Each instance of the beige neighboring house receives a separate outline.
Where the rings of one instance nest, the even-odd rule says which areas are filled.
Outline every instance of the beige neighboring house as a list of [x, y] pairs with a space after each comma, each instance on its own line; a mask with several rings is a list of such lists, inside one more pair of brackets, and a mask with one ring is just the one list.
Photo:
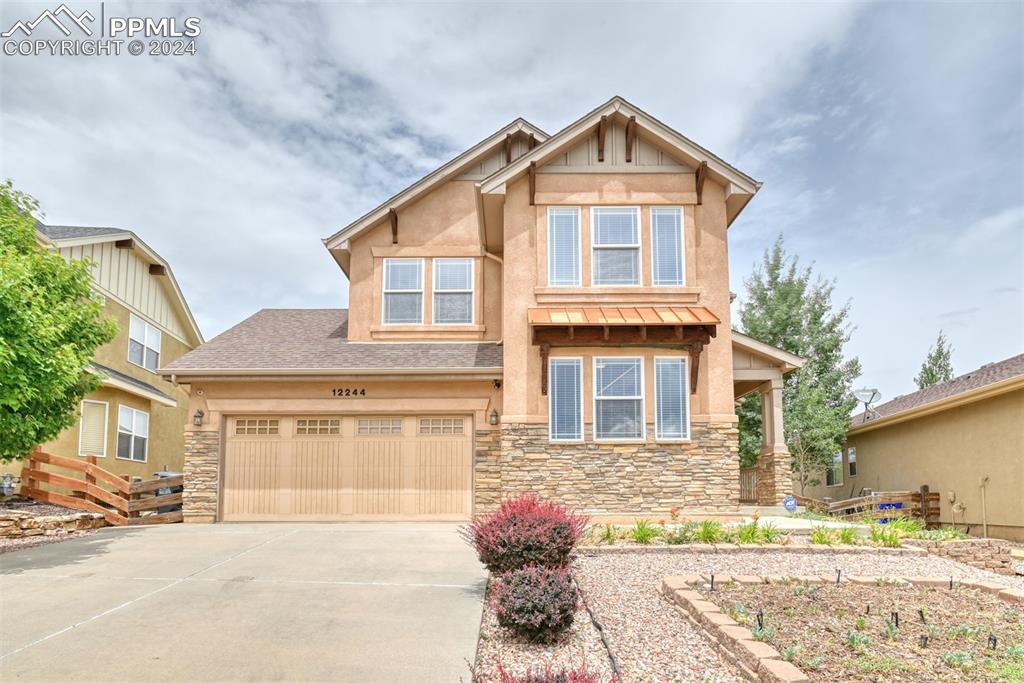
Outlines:
[[864, 489], [879, 491], [916, 490], [923, 484], [941, 493], [941, 524], [970, 525], [970, 534], [981, 535], [986, 524], [990, 536], [1024, 542], [1024, 354], [989, 364], [954, 379], [889, 401], [853, 418], [844, 449], [837, 454], [823, 484], [806, 489], [807, 497], [838, 500], [856, 496]]
[[[131, 231], [104, 227], [50, 226], [38, 224], [37, 234], [43, 244], [59, 252], [66, 260], [91, 259], [93, 287], [104, 299], [104, 314], [115, 319], [120, 330], [113, 341], [97, 349], [90, 371], [102, 378], [102, 386], [81, 401], [78, 421], [52, 442], [41, 445], [44, 452], [71, 457], [96, 456], [101, 467], [117, 474], [150, 479], [156, 470], [182, 471], [184, 458], [184, 437], [182, 427], [188, 410], [188, 393], [160, 376], [156, 370], [204, 342], [168, 263]], [[20, 471], [20, 463], [2, 468], [6, 471]]]
[[736, 514], [740, 502], [736, 397], [761, 391], [768, 427], [758, 475], [757, 502], [776, 506], [791, 489], [789, 458], [782, 437], [782, 376], [800, 366], [800, 359], [731, 330], [727, 232], [761, 184], [620, 97], [615, 97], [552, 136], [519, 118], [325, 239], [324, 245], [350, 283], [349, 309], [262, 311], [162, 369], [166, 377], [189, 387], [190, 405], [186, 431], [185, 521], [388, 519], [465, 519], [519, 492], [533, 491], [602, 518], [665, 515], [674, 505], [695, 512]]

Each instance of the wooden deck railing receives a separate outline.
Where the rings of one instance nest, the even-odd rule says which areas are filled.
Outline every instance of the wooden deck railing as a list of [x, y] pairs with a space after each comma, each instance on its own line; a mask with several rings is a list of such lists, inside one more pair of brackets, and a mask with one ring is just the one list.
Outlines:
[[[133, 482], [126, 476], [120, 476], [107, 471], [97, 465], [95, 457], [90, 456], [80, 460], [51, 454], [37, 450], [27, 460], [21, 474], [22, 495], [38, 501], [101, 514], [109, 524], [119, 526], [180, 522], [183, 518], [181, 509], [163, 513], [155, 512], [158, 508], [181, 505], [182, 493], [158, 494], [158, 490], [183, 486], [183, 475]], [[84, 474], [83, 478], [61, 474], [60, 469]], [[68, 493], [41, 488], [40, 484], [67, 490]], [[42, 469], [45, 464], [51, 469]]]
[[740, 492], [739, 499], [740, 503], [757, 503], [757, 490], [758, 470], [756, 466], [740, 468], [739, 478], [740, 484]]
[[886, 491], [874, 492], [853, 498], [836, 501], [827, 500], [819, 501], [797, 497], [799, 503], [809, 508], [835, 516], [850, 519], [890, 519], [902, 517], [915, 517], [923, 519], [928, 526], [938, 525], [940, 510], [940, 494], [929, 490], [929, 486], [923, 486], [917, 491]]

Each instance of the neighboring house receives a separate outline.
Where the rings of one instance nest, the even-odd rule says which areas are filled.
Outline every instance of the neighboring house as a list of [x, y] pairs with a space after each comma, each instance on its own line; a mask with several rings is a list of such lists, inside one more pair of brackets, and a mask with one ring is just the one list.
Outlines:
[[941, 524], [970, 525], [971, 534], [981, 534], [986, 523], [989, 535], [1024, 542], [1024, 354], [989, 364], [954, 379], [890, 401], [853, 417], [844, 450], [836, 453], [833, 467], [824, 474], [825, 483], [805, 490], [808, 497], [838, 500], [858, 495], [864, 488], [876, 491], [917, 490], [924, 484], [941, 494]]
[[184, 452], [183, 425], [187, 418], [188, 393], [158, 375], [157, 370], [204, 342], [168, 264], [133, 233], [122, 229], [42, 225], [36, 226], [41, 240], [68, 260], [91, 259], [94, 290], [104, 299], [104, 314], [117, 321], [118, 333], [114, 340], [98, 349], [90, 370], [102, 378], [102, 386], [82, 400], [78, 421], [52, 442], [41, 445], [46, 452], [67, 457], [96, 456], [103, 468], [120, 475], [149, 478], [158, 470], [182, 471]]
[[163, 369], [164, 375], [191, 386], [190, 420], [186, 427], [185, 520], [465, 519], [518, 492], [533, 491], [598, 516], [665, 515], [671, 507], [735, 513], [740, 502], [736, 396], [762, 391], [768, 427], [758, 480], [758, 501], [776, 505], [791, 488], [789, 460], [781, 435], [781, 376], [799, 367], [801, 359], [731, 331], [727, 229], [758, 190], [759, 183], [617, 96], [552, 137], [520, 118], [323, 241], [351, 284], [349, 310], [263, 310]]

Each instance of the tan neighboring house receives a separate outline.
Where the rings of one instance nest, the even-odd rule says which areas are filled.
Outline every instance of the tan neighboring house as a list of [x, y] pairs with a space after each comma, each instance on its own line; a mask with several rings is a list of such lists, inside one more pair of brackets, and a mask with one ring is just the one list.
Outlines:
[[162, 369], [166, 377], [189, 387], [191, 400], [186, 428], [185, 521], [384, 519], [465, 519], [516, 493], [530, 491], [568, 503], [597, 517], [665, 515], [672, 506], [713, 513], [736, 513], [740, 501], [736, 397], [761, 391], [768, 425], [756, 492], [759, 503], [776, 506], [791, 489], [789, 458], [781, 436], [781, 376], [800, 367], [800, 359], [731, 330], [727, 232], [761, 184], [620, 97], [615, 97], [552, 136], [519, 118], [323, 241], [351, 286], [348, 310], [264, 310]]
[[46, 226], [39, 224], [36, 231], [42, 242], [69, 260], [91, 259], [93, 287], [104, 299], [104, 314], [116, 320], [119, 331], [114, 340], [98, 349], [90, 370], [102, 378], [102, 386], [81, 401], [78, 421], [52, 442], [41, 445], [46, 452], [67, 457], [96, 456], [102, 468], [117, 474], [150, 479], [156, 470], [182, 471], [184, 459], [184, 437], [182, 428], [188, 409], [188, 393], [161, 377], [156, 370], [200, 345], [204, 341], [167, 262], [130, 231], [104, 227]]
[[1024, 354], [989, 364], [947, 382], [889, 401], [853, 418], [844, 450], [837, 453], [823, 485], [807, 488], [806, 496], [816, 498], [846, 499], [868, 488], [875, 491], [916, 490], [923, 484], [941, 493], [941, 524], [970, 525], [970, 534], [981, 535], [987, 525], [988, 535], [1024, 542]]

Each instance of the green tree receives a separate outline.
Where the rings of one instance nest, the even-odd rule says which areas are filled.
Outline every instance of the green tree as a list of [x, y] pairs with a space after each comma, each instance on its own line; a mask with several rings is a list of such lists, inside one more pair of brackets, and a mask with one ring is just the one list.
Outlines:
[[921, 390], [952, 379], [954, 375], [951, 359], [952, 347], [946, 338], [944, 332], [940, 330], [936, 343], [930, 348], [925, 360], [922, 364], [921, 368], [914, 380], [919, 390]]
[[[781, 234], [772, 247], [765, 251], [761, 262], [744, 282], [746, 290], [739, 314], [740, 330], [754, 338], [803, 357], [806, 361], [802, 369], [787, 376], [784, 385], [784, 434], [793, 458], [793, 468], [802, 489], [819, 483], [834, 454], [844, 443], [850, 412], [856, 404], [851, 385], [861, 372], [857, 358], [845, 359], [842, 348], [850, 339], [849, 304], [836, 308], [833, 302], [834, 282], [813, 275], [811, 267], [801, 268], [797, 257], [787, 255]], [[744, 399], [738, 406], [741, 460], [745, 466], [755, 464], [761, 447], [762, 422], [759, 396], [755, 394]]]
[[84, 395], [98, 386], [98, 379], [86, 371], [96, 349], [114, 338], [117, 328], [114, 321], [102, 317], [102, 303], [93, 292], [87, 262], [69, 262], [41, 246], [37, 239], [33, 213], [38, 211], [38, 203], [32, 198], [16, 190], [11, 180], [0, 183], [0, 463], [27, 455], [37, 445], [53, 438], [76, 421], [78, 404]]

